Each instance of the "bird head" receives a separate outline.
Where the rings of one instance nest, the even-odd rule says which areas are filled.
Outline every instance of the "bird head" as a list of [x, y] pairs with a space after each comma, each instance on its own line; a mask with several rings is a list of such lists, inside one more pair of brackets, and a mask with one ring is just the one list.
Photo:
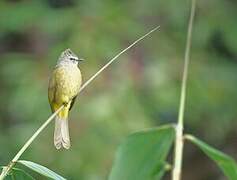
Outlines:
[[65, 62], [68, 63], [72, 63], [78, 65], [79, 62], [84, 60], [85, 59], [78, 58], [78, 56], [74, 53], [71, 51], [73, 50], [67, 49], [66, 50], [62, 52], [60, 57], [59, 58], [58, 64], [59, 63]]

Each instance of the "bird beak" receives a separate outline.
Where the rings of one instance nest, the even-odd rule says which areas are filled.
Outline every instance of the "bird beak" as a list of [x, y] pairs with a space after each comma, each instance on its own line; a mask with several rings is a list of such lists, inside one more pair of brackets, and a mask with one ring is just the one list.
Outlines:
[[83, 61], [85, 60], [82, 58], [79, 59], [77, 59], [78, 62]]

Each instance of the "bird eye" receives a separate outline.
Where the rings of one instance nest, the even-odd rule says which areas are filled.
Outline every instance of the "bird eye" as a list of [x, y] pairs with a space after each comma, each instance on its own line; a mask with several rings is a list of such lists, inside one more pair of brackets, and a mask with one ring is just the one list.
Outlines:
[[69, 54], [73, 54], [72, 53], [69, 49], [68, 52]]
[[71, 57], [70, 60], [72, 60], [72, 61], [77, 59]]

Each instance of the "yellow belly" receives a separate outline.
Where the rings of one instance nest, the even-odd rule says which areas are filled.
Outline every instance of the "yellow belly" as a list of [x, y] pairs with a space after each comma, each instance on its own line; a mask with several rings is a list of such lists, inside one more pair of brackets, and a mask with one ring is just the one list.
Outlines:
[[65, 103], [69, 103], [60, 113], [59, 115], [65, 117], [67, 117], [69, 108], [70, 108], [70, 103], [69, 102], [78, 94], [81, 84], [82, 80], [80, 71], [78, 67], [74, 65], [63, 65], [56, 67], [53, 72], [52, 76], [49, 83], [49, 90], [48, 92], [50, 105], [52, 110], [55, 111]]

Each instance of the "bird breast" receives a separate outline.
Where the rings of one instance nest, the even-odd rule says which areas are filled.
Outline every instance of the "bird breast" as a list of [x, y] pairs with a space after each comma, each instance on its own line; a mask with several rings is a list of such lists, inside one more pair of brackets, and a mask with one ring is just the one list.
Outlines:
[[81, 77], [81, 73], [79, 69], [76, 65], [72, 64], [73, 65], [68, 64], [70, 65], [63, 65], [56, 67], [55, 72], [54, 70], [54, 75], [56, 83], [56, 94], [55, 100], [58, 101], [65, 101], [67, 102], [72, 98], [78, 94], [81, 84], [82, 80]]

